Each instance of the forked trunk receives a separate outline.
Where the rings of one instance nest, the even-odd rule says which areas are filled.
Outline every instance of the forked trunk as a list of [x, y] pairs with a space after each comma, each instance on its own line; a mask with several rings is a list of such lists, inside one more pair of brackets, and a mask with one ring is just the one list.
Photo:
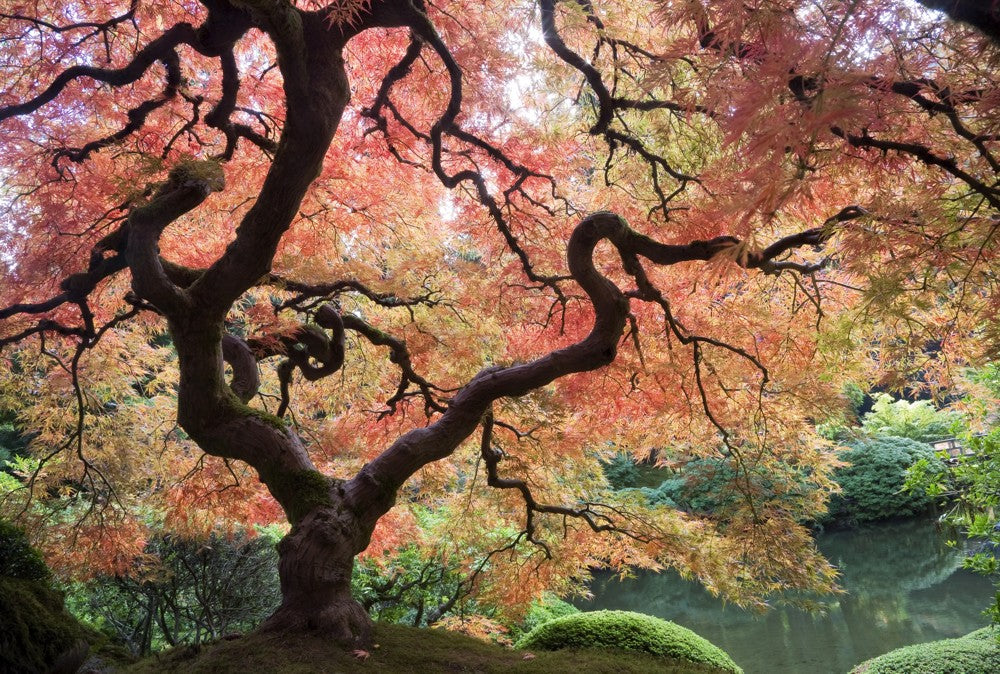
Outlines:
[[368, 537], [361, 534], [356, 517], [348, 512], [331, 506], [322, 506], [304, 517], [278, 545], [282, 602], [278, 609], [261, 627], [262, 631], [312, 632], [321, 634], [349, 648], [369, 648], [372, 643], [372, 622], [366, 610], [352, 597], [351, 578], [354, 556], [363, 549]]

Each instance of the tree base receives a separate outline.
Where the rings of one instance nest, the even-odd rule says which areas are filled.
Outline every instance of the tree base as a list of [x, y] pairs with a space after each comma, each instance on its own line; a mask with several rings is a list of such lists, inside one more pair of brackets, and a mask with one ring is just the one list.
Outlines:
[[373, 624], [369, 615], [361, 605], [353, 599], [324, 606], [308, 606], [282, 605], [258, 628], [261, 633], [310, 633], [323, 635], [348, 649], [371, 649], [373, 642]]

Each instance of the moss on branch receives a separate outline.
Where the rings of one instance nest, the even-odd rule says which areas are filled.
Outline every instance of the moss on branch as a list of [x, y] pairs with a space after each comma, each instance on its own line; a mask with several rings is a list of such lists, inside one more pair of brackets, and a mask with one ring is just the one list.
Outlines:
[[333, 505], [331, 493], [336, 481], [315, 470], [277, 472], [272, 475], [262, 476], [272, 494], [283, 507], [290, 522], [293, 526], [316, 508]]

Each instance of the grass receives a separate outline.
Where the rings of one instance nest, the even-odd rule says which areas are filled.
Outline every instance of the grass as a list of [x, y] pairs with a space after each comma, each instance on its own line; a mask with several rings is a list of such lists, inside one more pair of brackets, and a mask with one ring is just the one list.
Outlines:
[[445, 672], [543, 674], [570, 672], [577, 674], [696, 674], [722, 671], [673, 658], [620, 651], [572, 649], [551, 652], [513, 650], [483, 642], [464, 635], [433, 629], [420, 629], [389, 624], [376, 624], [375, 640], [378, 645], [365, 660], [355, 658], [330, 641], [309, 635], [267, 635], [253, 634], [237, 639], [220, 641], [197, 648], [191, 647], [179, 648], [141, 661], [123, 671], [138, 674], [142, 673], [281, 674], [344, 673], [367, 672], [418, 673]]

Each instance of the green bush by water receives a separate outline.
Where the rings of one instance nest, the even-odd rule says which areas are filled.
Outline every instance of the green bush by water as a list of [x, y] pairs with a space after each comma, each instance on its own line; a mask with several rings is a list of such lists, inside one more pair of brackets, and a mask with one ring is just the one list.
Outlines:
[[840, 458], [852, 464], [835, 470], [834, 478], [842, 488], [842, 493], [833, 495], [829, 504], [829, 517], [834, 520], [860, 524], [895, 518], [910, 517], [926, 512], [933, 502], [923, 491], [906, 489], [907, 470], [918, 461], [939, 462], [932, 448], [925, 443], [901, 437], [875, 437], [847, 443], [849, 449], [841, 454]]
[[851, 674], [992, 674], [1000, 670], [1000, 647], [996, 640], [996, 634], [992, 628], [983, 628], [963, 637], [913, 645], [891, 651], [861, 664], [851, 670]]
[[690, 630], [668, 621], [639, 613], [624, 611], [596, 611], [565, 616], [540, 625], [517, 643], [517, 648], [528, 649], [555, 650], [566, 648], [601, 648], [645, 652], [660, 656], [668, 656], [714, 667], [722, 671], [738, 673], [743, 672], [725, 652]]

